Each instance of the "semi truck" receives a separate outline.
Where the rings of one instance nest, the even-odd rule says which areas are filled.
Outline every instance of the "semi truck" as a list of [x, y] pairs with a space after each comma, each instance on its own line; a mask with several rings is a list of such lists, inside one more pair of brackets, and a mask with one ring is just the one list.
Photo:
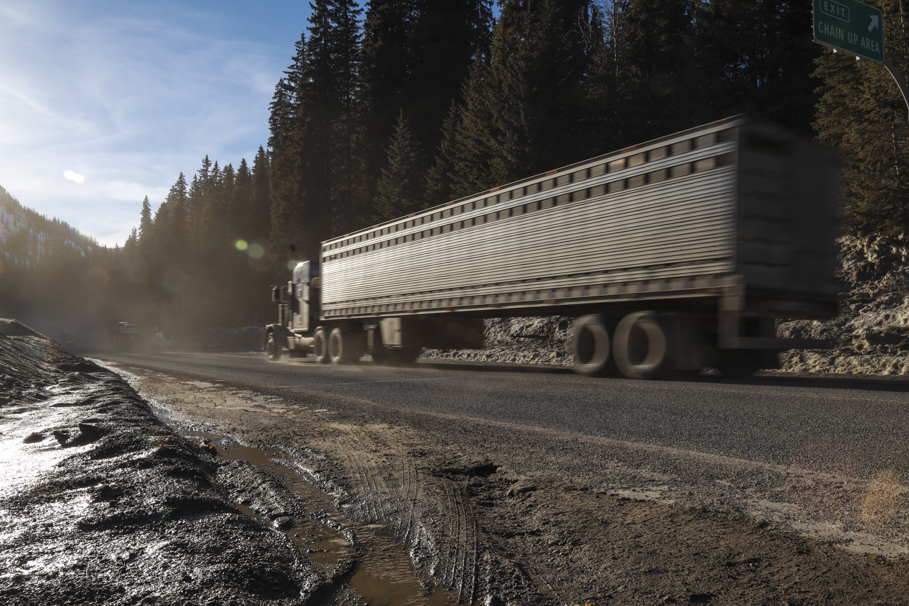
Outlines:
[[780, 350], [824, 347], [821, 341], [777, 338], [776, 323], [782, 319], [828, 319], [836, 315], [840, 286], [835, 277], [839, 161], [833, 152], [806, 138], [769, 124], [736, 116], [579, 162], [322, 242], [320, 259], [297, 262], [288, 285], [272, 288], [273, 301], [279, 304], [279, 321], [266, 327], [265, 348], [268, 359], [313, 354], [319, 363], [351, 364], [368, 352], [377, 363], [411, 363], [423, 349], [481, 348], [486, 318], [565, 315], [575, 317], [571, 342], [577, 373], [648, 379], [715, 368], [732, 377], [747, 376], [762, 368], [778, 368]]

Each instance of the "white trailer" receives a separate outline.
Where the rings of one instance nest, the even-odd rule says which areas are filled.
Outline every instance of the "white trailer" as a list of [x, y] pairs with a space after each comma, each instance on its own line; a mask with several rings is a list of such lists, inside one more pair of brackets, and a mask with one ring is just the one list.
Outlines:
[[414, 361], [421, 348], [475, 348], [482, 345], [483, 318], [552, 315], [576, 315], [573, 343], [577, 372], [594, 375], [617, 372], [629, 378], [655, 378], [671, 371], [694, 371], [714, 366], [735, 377], [775, 366], [778, 350], [823, 346], [817, 341], [777, 339], [774, 326], [779, 318], [829, 318], [836, 314], [839, 285], [834, 278], [838, 163], [833, 154], [815, 143], [772, 126], [736, 117], [719, 121], [534, 176], [323, 242], [320, 261], [299, 263], [288, 286], [274, 289], [273, 299], [281, 304], [279, 322], [268, 327], [265, 347], [271, 359], [290, 354], [314, 353], [319, 362], [349, 364], [368, 352], [378, 361]]

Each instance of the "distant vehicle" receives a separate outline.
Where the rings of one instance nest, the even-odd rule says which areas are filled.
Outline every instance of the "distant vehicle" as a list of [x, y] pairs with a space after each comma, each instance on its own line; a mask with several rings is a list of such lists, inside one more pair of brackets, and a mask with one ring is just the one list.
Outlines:
[[108, 331], [108, 342], [109, 346], [115, 349], [125, 350], [130, 349], [140, 349], [142, 346], [142, 339], [140, 331], [136, 325], [126, 322], [118, 322], [111, 327]]
[[576, 372], [589, 375], [620, 374], [630, 378], [657, 378], [670, 371], [696, 371], [712, 366], [731, 376], [746, 376], [762, 368], [779, 368], [779, 350], [823, 347], [823, 341], [777, 339], [774, 323], [781, 318], [827, 319], [836, 315], [839, 285], [834, 279], [838, 161], [832, 153], [808, 139], [736, 116], [518, 181], [323, 242], [320, 260], [297, 263], [288, 286], [273, 287], [273, 301], [279, 303], [279, 322], [267, 326], [265, 348], [269, 359], [312, 352], [320, 363], [348, 364], [368, 351], [377, 361], [413, 362], [423, 347], [445, 349], [482, 347], [484, 317], [576, 315], [572, 343]]

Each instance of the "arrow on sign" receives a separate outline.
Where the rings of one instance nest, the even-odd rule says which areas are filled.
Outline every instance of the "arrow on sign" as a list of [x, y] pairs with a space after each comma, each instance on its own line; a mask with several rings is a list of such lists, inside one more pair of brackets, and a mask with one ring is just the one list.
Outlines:
[[876, 28], [880, 29], [879, 28], [879, 17], [876, 15], [872, 15], [874, 16], [870, 16], [871, 21], [869, 26], [868, 29], [869, 32]]

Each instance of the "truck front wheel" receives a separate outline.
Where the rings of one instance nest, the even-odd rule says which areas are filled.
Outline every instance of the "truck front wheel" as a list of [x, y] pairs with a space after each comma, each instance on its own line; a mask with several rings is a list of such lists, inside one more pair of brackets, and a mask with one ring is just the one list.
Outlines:
[[268, 360], [273, 361], [277, 361], [281, 358], [282, 352], [281, 348], [277, 343], [273, 332], [269, 332], [266, 338], [265, 350]]
[[667, 335], [657, 315], [651, 312], [636, 312], [626, 316], [618, 323], [613, 340], [613, 352], [616, 365], [624, 377], [635, 379], [658, 379], [668, 370], [669, 352]]

